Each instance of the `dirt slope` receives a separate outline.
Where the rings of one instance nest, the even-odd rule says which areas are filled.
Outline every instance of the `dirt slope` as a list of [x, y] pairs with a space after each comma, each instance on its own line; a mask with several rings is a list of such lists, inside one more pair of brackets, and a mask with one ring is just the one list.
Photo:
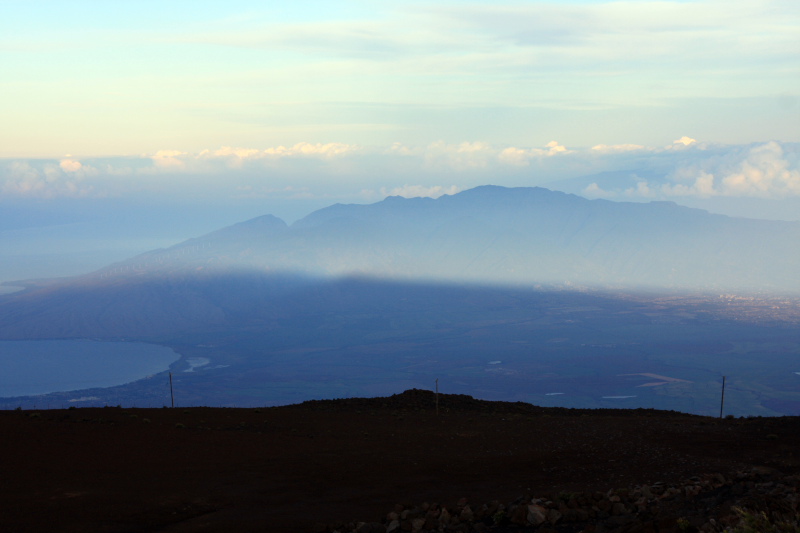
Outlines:
[[297, 406], [263, 409], [135, 409], [107, 408], [0, 412], [0, 531], [124, 532], [143, 531], [183, 532], [222, 531], [306, 532], [352, 521], [382, 521], [396, 504], [411, 505], [429, 501], [453, 506], [462, 497], [475, 504], [582, 491], [598, 491], [661, 482], [668, 484], [706, 473], [728, 474], [758, 466], [785, 477], [800, 473], [800, 417], [720, 420], [676, 413], [647, 410], [586, 410], [546, 409], [519, 403], [484, 402], [457, 395], [440, 395], [438, 416], [432, 392], [414, 390], [387, 398], [310, 402]]

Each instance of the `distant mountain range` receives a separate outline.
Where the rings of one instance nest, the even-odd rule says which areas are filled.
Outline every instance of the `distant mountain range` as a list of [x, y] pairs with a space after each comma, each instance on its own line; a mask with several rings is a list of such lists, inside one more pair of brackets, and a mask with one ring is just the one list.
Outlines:
[[317, 211], [289, 226], [268, 214], [165, 249], [144, 254], [91, 275], [91, 279], [208, 270], [215, 271], [246, 270], [323, 276], [364, 275], [395, 278], [492, 283], [566, 283], [610, 287], [634, 287], [753, 290], [800, 290], [800, 223], [738, 219], [687, 208], [669, 202], [629, 203], [593, 200], [540, 188], [509, 188], [485, 186], [437, 199], [391, 197], [371, 205], [334, 205]]
[[262, 313], [270, 300], [289, 294], [298, 286], [333, 278], [359, 276], [390, 280], [519, 285], [528, 288], [553, 285], [687, 290], [798, 292], [800, 288], [800, 223], [731, 218], [666, 202], [628, 203], [593, 200], [540, 188], [509, 188], [485, 186], [436, 199], [391, 197], [370, 205], [334, 205], [317, 211], [291, 225], [267, 214], [167, 248], [148, 252], [83, 276], [30, 285], [27, 290], [0, 299], [0, 339], [51, 336], [124, 336], [139, 332], [155, 333], [206, 324], [215, 324], [258, 307]]
[[634, 287], [755, 290], [800, 290], [800, 223], [738, 219], [687, 208], [669, 202], [629, 203], [593, 200], [540, 188], [509, 188], [485, 186], [437, 199], [391, 197], [371, 205], [334, 205], [317, 211], [289, 226], [273, 216], [265, 215], [162, 250], [150, 252], [90, 274], [90, 280], [205, 270], [220, 272], [244, 270], [324, 276], [363, 275], [394, 278], [493, 283], [568, 283], [612, 287]]

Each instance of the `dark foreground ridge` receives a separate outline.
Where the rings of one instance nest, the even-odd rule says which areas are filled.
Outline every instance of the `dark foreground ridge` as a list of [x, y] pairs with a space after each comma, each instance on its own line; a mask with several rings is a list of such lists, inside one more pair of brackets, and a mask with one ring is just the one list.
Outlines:
[[328, 400], [310, 400], [292, 407], [323, 410], [373, 409], [382, 408], [413, 410], [420, 412], [432, 409], [440, 414], [446, 414], [452, 411], [527, 415], [534, 416], [586, 416], [599, 413], [615, 416], [668, 416], [679, 414], [688, 417], [698, 416], [672, 411], [640, 408], [636, 409], [592, 409], [549, 407], [542, 407], [524, 402], [513, 402], [482, 400], [463, 394], [437, 394], [429, 390], [412, 389], [389, 397], [367, 398], [351, 398]]
[[[0, 477], [0, 529], [5, 531], [162, 532], [238, 531], [391, 533], [436, 531], [569, 533], [588, 532], [646, 532], [797, 531], [800, 463], [800, 417], [719, 419], [655, 410], [595, 410], [542, 408], [522, 403], [489, 402], [462, 395], [440, 395], [437, 414], [435, 395], [431, 391], [412, 390], [389, 397], [315, 401], [284, 407], [252, 409], [203, 408], [145, 409], [100, 408], [0, 412]], [[795, 524], [778, 530], [757, 520]], [[753, 522], [751, 529], [741, 529], [743, 520]]]

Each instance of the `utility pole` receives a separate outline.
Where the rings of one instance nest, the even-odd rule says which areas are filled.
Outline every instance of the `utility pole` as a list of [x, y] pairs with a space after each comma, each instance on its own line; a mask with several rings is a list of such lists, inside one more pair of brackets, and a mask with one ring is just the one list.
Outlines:
[[438, 377], [435, 381], [435, 396], [436, 414], [438, 417], [439, 413], [439, 403], [438, 382]]
[[169, 372], [170, 394], [171, 392], [171, 407], [174, 408], [174, 398], [173, 385], [172, 374], [173, 373]]
[[721, 399], [720, 412], [719, 418], [721, 419], [723, 416], [724, 399], [725, 389], [725, 384], [726, 378], [727, 377], [723, 376], [722, 387]]

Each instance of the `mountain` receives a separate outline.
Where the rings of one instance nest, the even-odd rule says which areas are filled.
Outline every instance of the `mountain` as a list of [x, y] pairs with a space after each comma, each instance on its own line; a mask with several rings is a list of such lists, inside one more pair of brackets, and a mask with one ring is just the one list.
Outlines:
[[80, 277], [40, 284], [0, 299], [0, 338], [21, 338], [46, 336], [124, 336], [172, 332], [183, 329], [220, 325], [252, 316], [280, 316], [278, 303], [298, 289], [327, 279], [354, 276], [409, 281], [514, 285], [529, 288], [546, 285], [738, 291], [800, 292], [800, 223], [731, 218], [666, 202], [630, 203], [593, 200], [540, 188], [509, 188], [485, 186], [437, 199], [391, 197], [370, 205], [333, 205], [315, 212], [289, 226], [271, 215], [255, 218], [167, 248], [149, 252]]
[[358, 274], [380, 277], [490, 283], [570, 283], [596, 286], [750, 290], [800, 290], [800, 279], [795, 275], [800, 262], [800, 223], [739, 219], [683, 207], [670, 202], [632, 203], [592, 200], [539, 188], [508, 188], [485, 186], [437, 199], [390, 197], [378, 203], [366, 205], [334, 205], [315, 212], [289, 226], [273, 216], [260, 217], [163, 250], [154, 251], [99, 271], [88, 279], [198, 271], [239, 271], [278, 272], [318, 276], [342, 276]]

